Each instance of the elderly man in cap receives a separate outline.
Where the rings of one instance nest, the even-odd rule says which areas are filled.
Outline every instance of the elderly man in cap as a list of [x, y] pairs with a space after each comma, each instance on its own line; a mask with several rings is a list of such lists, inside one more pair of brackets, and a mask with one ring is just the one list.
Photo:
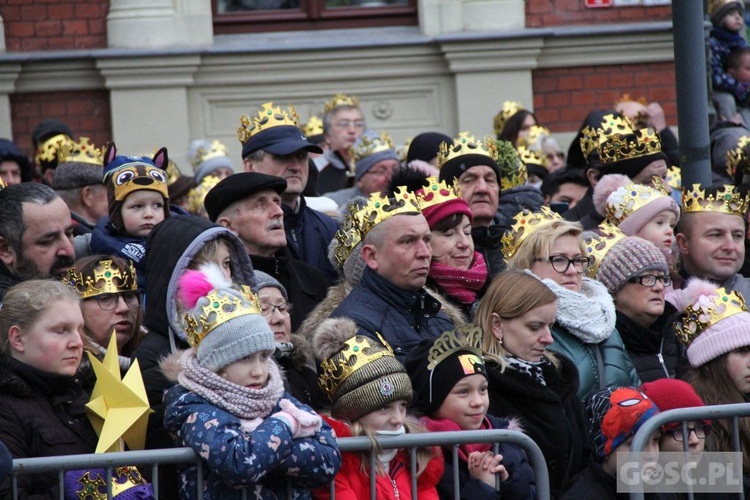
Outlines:
[[88, 143], [89, 139], [82, 136], [80, 143], [71, 142], [64, 144], [58, 152], [58, 163], [52, 183], [53, 187], [69, 208], [74, 226], [74, 235], [77, 236], [92, 232], [98, 220], [108, 214], [108, 203], [106, 187], [102, 182], [103, 172], [103, 159], [99, 149]]
[[322, 148], [307, 141], [301, 129], [296, 112], [292, 106], [287, 112], [269, 102], [264, 104], [253, 119], [243, 116], [238, 131], [238, 137], [243, 146], [242, 151], [243, 163], [245, 172], [254, 172], [279, 177], [286, 181], [286, 186], [281, 195], [281, 201], [284, 214], [284, 229], [291, 256], [323, 271], [328, 284], [335, 283], [337, 276], [327, 257], [327, 248], [337, 229], [337, 224], [332, 218], [307, 206], [302, 195], [308, 180], [309, 171], [308, 152], [322, 153]]
[[204, 202], [209, 219], [227, 228], [236, 234], [243, 243], [251, 259], [254, 269], [262, 271], [277, 279], [289, 293], [289, 299], [293, 307], [291, 313], [292, 329], [296, 330], [304, 319], [325, 296], [326, 292], [325, 278], [319, 270], [291, 256], [287, 246], [287, 241], [284, 229], [284, 213], [281, 206], [283, 194], [287, 188], [287, 183], [283, 178], [252, 172], [246, 172], [233, 175], [224, 179], [208, 192]]

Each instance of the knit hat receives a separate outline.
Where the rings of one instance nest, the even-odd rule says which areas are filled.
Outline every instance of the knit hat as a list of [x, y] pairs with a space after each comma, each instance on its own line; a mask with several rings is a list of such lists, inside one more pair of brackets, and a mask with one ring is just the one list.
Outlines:
[[349, 151], [353, 161], [355, 162], [355, 181], [359, 181], [375, 164], [385, 160], [392, 160], [399, 161], [398, 155], [389, 136], [385, 133], [378, 135], [374, 132], [368, 130], [359, 137]]
[[195, 181], [198, 185], [205, 176], [210, 174], [220, 168], [227, 168], [234, 172], [234, 168], [225, 145], [219, 141], [215, 141], [211, 142], [203, 140], [195, 140], [190, 143], [188, 154], [194, 173]]
[[415, 403], [418, 409], [423, 415], [432, 416], [438, 411], [453, 388], [462, 378], [477, 374], [487, 377], [487, 373], [481, 350], [482, 330], [472, 325], [468, 325], [452, 331], [445, 332], [435, 340], [424, 339], [417, 347], [410, 351], [405, 362], [415, 393]]
[[275, 346], [273, 334], [261, 312], [259, 298], [247, 287], [237, 288], [225, 277], [217, 264], [210, 262], [200, 266], [200, 270], [188, 270], [179, 278], [177, 294], [182, 325], [191, 346], [196, 349], [196, 358], [201, 366], [215, 372], [234, 362], [263, 350], [273, 351]]
[[620, 445], [633, 436], [645, 421], [658, 413], [660, 409], [644, 393], [633, 387], [609, 387], [592, 394], [586, 401], [584, 411], [590, 439], [594, 446], [595, 458], [598, 462], [602, 462]]
[[270, 275], [264, 272], [257, 270], [254, 270], [254, 274], [257, 286], [257, 290], [259, 291], [264, 288], [270, 287], [277, 288], [283, 296], [284, 300], [288, 301], [288, 296], [285, 287], [277, 280]]
[[606, 217], [607, 221], [616, 226], [628, 236], [633, 236], [660, 213], [668, 210], [673, 212], [678, 220], [680, 216], [680, 209], [675, 200], [666, 192], [667, 186], [662, 190], [639, 184], [634, 184], [629, 177], [619, 174], [610, 174], [601, 178], [594, 188], [593, 201], [598, 213]]
[[169, 160], [166, 147], [159, 149], [152, 158], [135, 156], [118, 156], [115, 143], [109, 143], [104, 155], [104, 167], [102, 180], [107, 187], [107, 191], [109, 206], [109, 218], [114, 227], [119, 231], [124, 231], [121, 210], [123, 202], [130, 193], [140, 190], [150, 190], [158, 192], [164, 199], [164, 208], [165, 218], [170, 217], [169, 204], [169, 198], [166, 169]]
[[432, 231], [439, 222], [448, 217], [457, 214], [463, 214], [468, 216], [470, 222], [473, 222], [473, 217], [468, 204], [460, 195], [460, 190], [449, 181], [438, 182], [438, 177], [430, 177], [426, 180], [430, 185], [416, 192], [420, 200], [422, 208], [422, 213], [427, 221], [430, 229]]
[[438, 155], [439, 179], [449, 182], [453, 182], [469, 169], [475, 166], [489, 166], [496, 174], [499, 183], [501, 177], [501, 169], [497, 162], [495, 153], [496, 149], [494, 139], [487, 137], [483, 140], [478, 140], [473, 136], [469, 136], [467, 132], [461, 132], [458, 138], [441, 144], [441, 150]]
[[345, 318], [326, 319], [315, 332], [313, 342], [316, 357], [321, 360], [321, 374], [319, 380], [322, 389], [332, 401], [331, 414], [335, 418], [353, 422], [370, 413], [398, 400], [412, 401], [412, 385], [404, 367], [395, 357], [388, 343], [379, 335], [377, 340], [358, 333], [356, 324], [352, 320]]
[[682, 319], [674, 323], [676, 335], [687, 346], [687, 357], [691, 366], [696, 368], [736, 349], [750, 345], [750, 315], [742, 295], [735, 291], [728, 292], [723, 287], [717, 288], [711, 283], [699, 280], [690, 280], [682, 293], [671, 298], [676, 308], [685, 310]]
[[415, 160], [420, 160], [428, 163], [437, 157], [440, 145], [443, 141], [449, 144], [452, 142], [452, 138], [444, 134], [437, 132], [426, 132], [417, 135], [411, 140], [407, 154], [406, 161], [407, 164]]
[[743, 2], [735, 0], [710, 0], [709, 3], [708, 8], [710, 20], [714, 27], [721, 28], [723, 23], [722, 22], [725, 16], [733, 9], [738, 9], [741, 15], [744, 11], [744, 7]]
[[[697, 394], [693, 386], [684, 381], [677, 379], [662, 378], [654, 381], [645, 383], [641, 386], [641, 390], [653, 401], [662, 412], [674, 409], [683, 408], [703, 407], [705, 404]], [[680, 422], [672, 422], [661, 427], [664, 432], [676, 429], [680, 426]], [[702, 421], [707, 425], [711, 425], [711, 420], [707, 419]]]
[[603, 283], [610, 294], [614, 295], [632, 278], [649, 271], [659, 270], [668, 273], [668, 266], [662, 252], [652, 243], [639, 237], [629, 236], [618, 241], [603, 257], [596, 274], [596, 279]]

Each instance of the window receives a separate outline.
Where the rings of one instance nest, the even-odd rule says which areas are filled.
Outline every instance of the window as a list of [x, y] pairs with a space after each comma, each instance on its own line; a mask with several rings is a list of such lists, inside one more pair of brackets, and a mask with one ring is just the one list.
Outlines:
[[405, 25], [417, 25], [417, 0], [213, 0], [215, 34], [269, 31], [298, 30]]

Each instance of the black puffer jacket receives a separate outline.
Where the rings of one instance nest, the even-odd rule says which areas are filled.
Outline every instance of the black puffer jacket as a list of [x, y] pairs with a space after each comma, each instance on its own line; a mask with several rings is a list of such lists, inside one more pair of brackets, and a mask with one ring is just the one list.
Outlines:
[[494, 277], [506, 269], [506, 264], [502, 252], [502, 236], [509, 227], [497, 224], [491, 226], [472, 228], [471, 235], [475, 246], [475, 250], [483, 255], [487, 266], [488, 272], [487, 284], [489, 284]]
[[[85, 405], [90, 397], [73, 378], [46, 373], [13, 359], [3, 356], [0, 360], [0, 441], [4, 442], [14, 458], [43, 457], [91, 453], [95, 451], [98, 438], [85, 413]], [[56, 472], [32, 474], [20, 474], [18, 484], [20, 498], [58, 498], [58, 478]], [[0, 487], [0, 498], [11, 498], [11, 482], [8, 477]]]

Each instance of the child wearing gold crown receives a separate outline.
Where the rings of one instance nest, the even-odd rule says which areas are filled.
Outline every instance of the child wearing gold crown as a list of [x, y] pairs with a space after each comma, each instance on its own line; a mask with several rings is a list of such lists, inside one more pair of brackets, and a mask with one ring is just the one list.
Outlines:
[[[176, 437], [177, 445], [193, 448], [203, 459], [204, 471], [202, 495], [205, 500], [241, 498], [243, 487], [260, 498], [277, 498], [286, 495], [288, 485], [294, 498], [310, 498], [309, 489], [329, 483], [337, 472], [341, 460], [333, 432], [314, 411], [285, 392], [281, 373], [271, 355], [274, 349], [274, 337], [262, 314], [257, 296], [248, 289], [235, 289], [216, 263], [209, 263], [196, 270], [187, 270], [180, 279], [177, 290], [181, 314], [192, 348], [167, 358], [162, 364], [165, 375], [179, 383], [166, 391], [164, 427]], [[194, 465], [182, 471], [181, 498], [197, 498], [198, 468]]]
[[[366, 436], [371, 438], [401, 436], [407, 433], [424, 432], [423, 428], [406, 416], [406, 408], [412, 397], [412, 386], [405, 368], [395, 357], [388, 343], [380, 336], [380, 341], [357, 334], [357, 327], [352, 320], [343, 318], [325, 320], [316, 331], [313, 342], [316, 355], [321, 361], [320, 385], [332, 401], [331, 417], [323, 417], [332, 425], [338, 437]], [[335, 498], [339, 500], [361, 500], [370, 497], [370, 470], [375, 470], [375, 497], [379, 500], [438, 500], [436, 486], [443, 472], [443, 460], [438, 448], [420, 448], [416, 450], [417, 491], [412, 491], [412, 464], [409, 451], [404, 449], [383, 449], [377, 447], [377, 463], [371, 465], [369, 452], [344, 454], [341, 469], [334, 482]], [[317, 499], [329, 499], [329, 488], [320, 488], [313, 493]]]

